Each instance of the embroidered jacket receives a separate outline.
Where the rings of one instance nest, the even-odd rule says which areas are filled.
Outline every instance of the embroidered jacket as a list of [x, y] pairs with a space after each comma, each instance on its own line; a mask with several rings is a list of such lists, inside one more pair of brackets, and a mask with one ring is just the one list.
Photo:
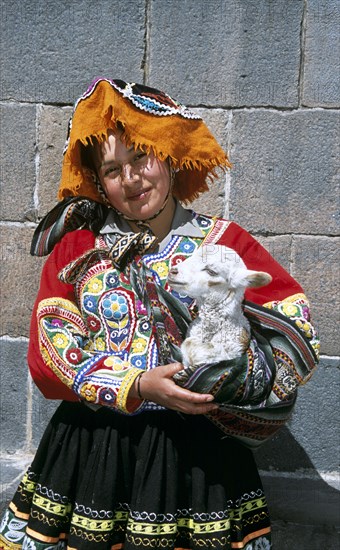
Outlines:
[[[160, 251], [137, 258], [120, 273], [105, 256], [90, 254], [85, 269], [81, 270], [76, 260], [88, 251], [105, 247], [112, 236], [107, 228], [97, 237], [89, 230], [78, 230], [67, 234], [55, 247], [44, 266], [41, 283], [32, 318], [28, 360], [32, 376], [46, 398], [86, 401], [90, 405], [111, 407], [116, 413], [137, 414], [145, 410], [162, 410], [161, 406], [148, 401], [141, 402], [127, 398], [130, 388], [141, 369], [150, 369], [174, 360], [172, 351], [178, 348], [186, 334], [181, 308], [193, 319], [197, 310], [192, 300], [172, 292], [173, 298], [168, 300], [170, 290], [166, 282], [169, 269], [189, 256], [204, 242], [223, 244], [236, 250], [249, 269], [264, 270], [272, 275], [273, 281], [266, 287], [247, 290], [244, 308], [252, 327], [252, 337], [248, 351], [241, 358], [199, 368], [185, 386], [194, 391], [211, 392], [221, 405], [219, 410], [207, 416], [226, 433], [254, 446], [271, 436], [287, 419], [295, 401], [296, 388], [310, 377], [317, 361], [319, 344], [315, 330], [310, 322], [309, 305], [301, 287], [270, 255], [262, 246], [237, 224], [220, 219], [214, 219], [187, 211], [193, 230], [173, 229]], [[69, 274], [75, 270], [78, 274], [74, 285], [61, 282], [58, 277], [62, 269]]]

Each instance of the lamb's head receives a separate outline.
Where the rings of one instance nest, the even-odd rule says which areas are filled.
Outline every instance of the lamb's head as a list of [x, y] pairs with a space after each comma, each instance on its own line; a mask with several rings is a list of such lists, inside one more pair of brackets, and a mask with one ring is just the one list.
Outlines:
[[198, 304], [213, 296], [215, 300], [221, 300], [232, 295], [236, 297], [238, 295], [242, 298], [245, 288], [250, 287], [258, 287], [268, 285], [272, 279], [268, 273], [248, 270], [240, 256], [232, 249], [221, 245], [211, 244], [207, 244], [198, 248], [191, 257], [171, 268], [168, 278], [168, 282], [172, 288], [181, 293], [189, 295], [196, 300]]

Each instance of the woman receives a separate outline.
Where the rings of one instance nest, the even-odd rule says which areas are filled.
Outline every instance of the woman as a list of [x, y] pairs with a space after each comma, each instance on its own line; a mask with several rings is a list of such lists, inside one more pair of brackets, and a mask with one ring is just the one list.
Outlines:
[[[178, 549], [227, 548], [270, 549], [270, 525], [267, 506], [251, 450], [278, 430], [288, 417], [295, 400], [297, 386], [309, 377], [317, 361], [318, 339], [310, 322], [308, 304], [301, 288], [249, 234], [234, 223], [197, 214], [180, 206], [207, 190], [207, 179], [215, 177], [214, 167], [229, 168], [228, 158], [199, 117], [160, 91], [116, 80], [97, 79], [76, 103], [66, 144], [59, 198], [63, 200], [39, 223], [32, 245], [34, 255], [50, 254], [42, 274], [41, 283], [33, 314], [28, 359], [32, 376], [45, 397], [63, 400], [47, 428], [35, 458], [3, 518], [0, 539], [3, 548], [43, 550], [61, 548], [83, 550], [161, 548]], [[169, 269], [191, 255], [201, 243], [222, 244], [236, 249], [249, 268], [268, 271], [274, 280], [267, 287], [247, 291], [244, 308], [253, 328], [248, 351], [238, 359], [200, 367], [200, 376], [192, 376], [183, 388], [175, 383], [172, 376], [181, 370], [179, 348], [187, 327], [197, 312], [192, 299], [172, 292], [166, 281]]]

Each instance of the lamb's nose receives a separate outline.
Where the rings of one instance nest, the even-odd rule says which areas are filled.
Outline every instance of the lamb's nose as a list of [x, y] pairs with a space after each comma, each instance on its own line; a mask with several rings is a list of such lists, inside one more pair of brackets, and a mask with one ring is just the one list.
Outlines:
[[169, 272], [170, 275], [177, 275], [178, 273], [178, 269], [176, 267], [172, 267]]

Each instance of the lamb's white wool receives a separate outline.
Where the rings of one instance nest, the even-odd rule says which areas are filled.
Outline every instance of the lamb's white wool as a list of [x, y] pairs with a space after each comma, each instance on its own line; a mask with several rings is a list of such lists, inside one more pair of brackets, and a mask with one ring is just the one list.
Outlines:
[[[209, 244], [198, 248], [191, 257], [170, 270], [168, 280], [170, 286], [178, 292], [189, 296], [195, 299], [199, 310], [199, 315], [190, 326], [186, 338], [181, 347], [184, 367], [192, 372], [192, 368], [200, 364], [212, 363], [235, 358], [243, 353], [248, 347], [250, 335], [250, 328], [249, 323], [243, 313], [242, 304], [245, 288], [250, 287], [260, 287], [268, 284], [272, 279], [268, 273], [248, 270], [240, 256], [233, 249], [220, 245]], [[176, 378], [181, 381], [181, 372]]]

